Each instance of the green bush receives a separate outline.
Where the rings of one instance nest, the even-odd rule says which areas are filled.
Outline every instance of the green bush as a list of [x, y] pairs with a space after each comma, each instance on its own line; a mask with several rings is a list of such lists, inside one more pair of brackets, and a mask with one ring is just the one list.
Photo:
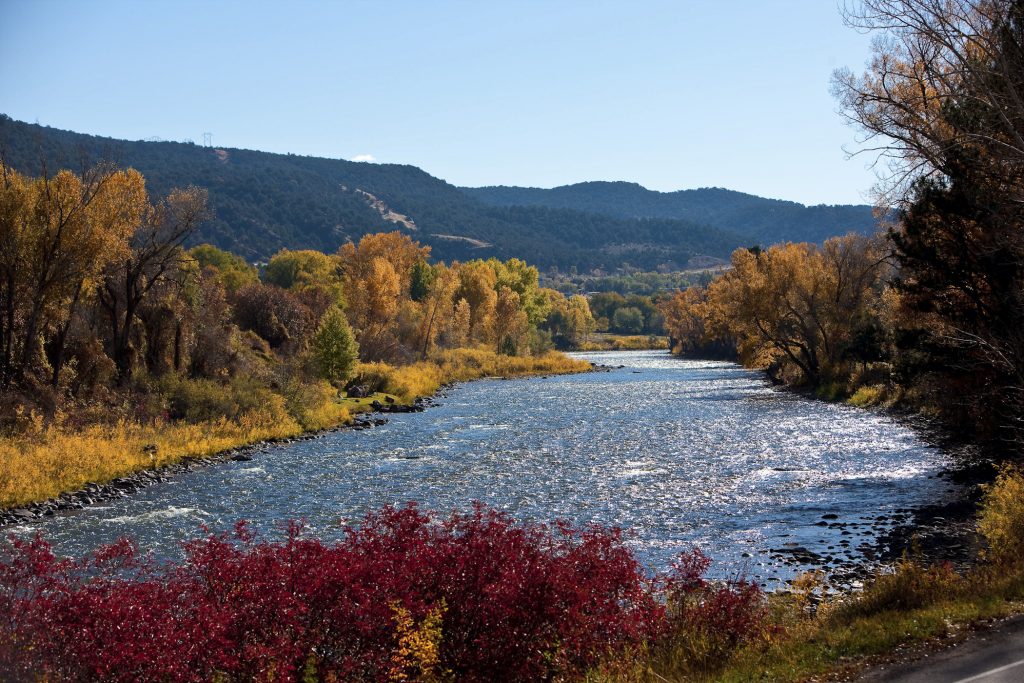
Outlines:
[[167, 401], [169, 417], [175, 420], [183, 420], [194, 423], [217, 420], [221, 418], [236, 419], [245, 414], [261, 408], [283, 408], [284, 399], [250, 377], [236, 377], [226, 383], [208, 379], [191, 379], [168, 375], [161, 379], [159, 389]]
[[885, 387], [880, 385], [860, 386], [855, 393], [847, 400], [849, 404], [859, 407], [870, 407], [880, 404], [884, 399], [886, 395]]

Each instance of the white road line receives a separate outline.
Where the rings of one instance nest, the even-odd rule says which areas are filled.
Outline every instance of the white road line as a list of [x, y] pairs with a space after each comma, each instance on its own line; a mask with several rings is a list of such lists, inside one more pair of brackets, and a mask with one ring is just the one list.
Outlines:
[[1002, 672], [1018, 666], [1024, 665], [1024, 659], [987, 671], [968, 678], [964, 678], [954, 683], [968, 683], [980, 680], [994, 674]]

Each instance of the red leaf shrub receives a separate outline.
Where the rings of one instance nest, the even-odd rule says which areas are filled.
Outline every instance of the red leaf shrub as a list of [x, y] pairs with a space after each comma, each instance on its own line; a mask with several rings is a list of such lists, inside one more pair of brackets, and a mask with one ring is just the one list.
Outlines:
[[[0, 679], [102, 681], [383, 681], [387, 680], [538, 681], [585, 670], [613, 651], [664, 638], [670, 629], [707, 619], [705, 626], [742, 639], [752, 613], [741, 606], [758, 595], [725, 587], [716, 593], [700, 578], [707, 565], [700, 555], [685, 556], [689, 568], [667, 578], [668, 602], [613, 529], [516, 524], [508, 515], [477, 505], [472, 512], [440, 519], [413, 506], [382, 509], [333, 544], [303, 537], [294, 523], [283, 541], [264, 541], [240, 523], [232, 535], [212, 536], [186, 543], [184, 561], [157, 567], [125, 540], [77, 561], [57, 558], [43, 539], [12, 540], [0, 560]], [[679, 612], [677, 596], [694, 596], [699, 587], [703, 598]]]
[[699, 549], [679, 556], [665, 582], [667, 605], [665, 640], [669, 646], [686, 652], [691, 665], [705, 666], [709, 663], [723, 660], [727, 653], [762, 632], [766, 625], [767, 609], [759, 586], [742, 578], [726, 582], [708, 582], [704, 576], [712, 561]]
[[588, 666], [610, 650], [650, 637], [661, 622], [663, 607], [652, 595], [642, 570], [614, 530], [516, 525], [507, 515], [477, 506], [472, 513], [439, 520], [412, 507], [383, 509], [334, 545], [302, 537], [294, 524], [283, 542], [264, 542], [240, 525], [233, 537], [217, 536], [187, 543], [185, 562], [160, 568], [137, 556], [127, 540], [77, 562], [58, 559], [43, 540], [15, 540], [0, 567], [0, 663], [7, 678], [34, 678], [42, 671], [59, 680], [161, 681], [254, 680], [299, 680], [314, 674], [318, 680], [385, 680], [395, 677], [396, 605], [408, 611], [413, 623], [421, 623], [438, 605], [444, 605], [438, 668], [466, 681], [542, 680], [559, 672]]

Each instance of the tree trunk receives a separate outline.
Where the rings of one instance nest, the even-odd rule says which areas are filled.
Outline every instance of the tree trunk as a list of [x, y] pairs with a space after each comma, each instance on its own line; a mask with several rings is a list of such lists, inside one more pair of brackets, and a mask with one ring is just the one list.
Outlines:
[[79, 281], [69, 308], [68, 318], [52, 341], [51, 354], [51, 361], [52, 369], [51, 384], [54, 388], [58, 387], [61, 372], [65, 362], [67, 335], [73, 322], [77, 309], [84, 283]]

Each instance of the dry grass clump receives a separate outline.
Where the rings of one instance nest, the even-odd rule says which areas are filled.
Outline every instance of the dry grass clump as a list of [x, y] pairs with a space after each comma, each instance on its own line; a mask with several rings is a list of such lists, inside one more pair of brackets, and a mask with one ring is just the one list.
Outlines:
[[986, 487], [985, 499], [979, 522], [979, 530], [986, 539], [988, 546], [986, 553], [990, 560], [1002, 563], [1024, 563], [1024, 469], [1012, 466], [1005, 466], [1000, 472], [995, 482]]

